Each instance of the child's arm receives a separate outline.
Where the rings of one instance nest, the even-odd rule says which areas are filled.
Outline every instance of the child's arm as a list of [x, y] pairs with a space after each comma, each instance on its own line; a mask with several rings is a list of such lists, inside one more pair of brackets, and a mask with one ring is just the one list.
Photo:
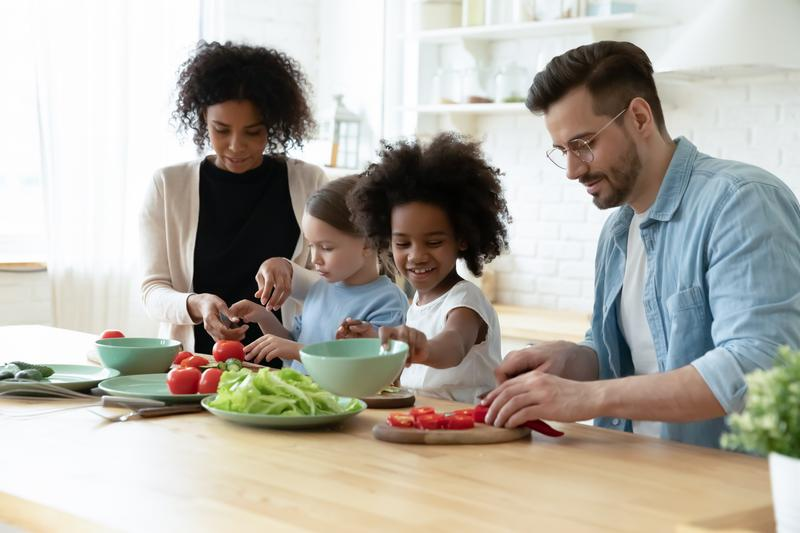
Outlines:
[[291, 334], [277, 319], [274, 314], [263, 307], [249, 300], [241, 300], [229, 308], [230, 320], [236, 325], [239, 321], [248, 322], [257, 322], [259, 326], [264, 334], [269, 334], [284, 338], [291, 338]]
[[420, 331], [407, 326], [391, 327], [380, 327], [379, 336], [384, 344], [390, 339], [400, 340], [409, 344], [409, 363], [423, 364], [439, 369], [454, 367], [460, 364], [469, 351], [480, 339], [485, 338], [487, 325], [473, 309], [458, 307], [448, 313], [444, 329], [431, 339], [427, 339], [426, 335]]

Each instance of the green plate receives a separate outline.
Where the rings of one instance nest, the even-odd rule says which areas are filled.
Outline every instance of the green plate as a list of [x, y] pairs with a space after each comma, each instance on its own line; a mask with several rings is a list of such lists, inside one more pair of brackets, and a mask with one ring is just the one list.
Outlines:
[[118, 396], [146, 398], [163, 401], [167, 403], [196, 403], [210, 394], [171, 394], [166, 384], [166, 373], [158, 373], [156, 374], [146, 374], [130, 375], [115, 377], [104, 381], [99, 384], [99, 388], [108, 394]]
[[86, 365], [45, 364], [54, 370], [54, 374], [48, 378], [37, 382], [15, 382], [7, 380], [0, 381], [0, 391], [11, 388], [18, 389], [28, 389], [32, 392], [38, 392], [36, 387], [38, 383], [56, 385], [66, 389], [79, 391], [89, 389], [96, 386], [101, 381], [119, 376], [119, 371], [115, 369]]
[[[328, 415], [287, 416], [242, 413], [227, 411], [211, 407], [207, 404], [214, 398], [204, 398], [201, 403], [204, 408], [214, 415], [231, 422], [245, 425], [269, 428], [284, 429], [301, 429], [325, 426], [338, 423], [363, 411], [367, 406], [363, 401], [358, 400], [361, 408], [357, 411]], [[351, 398], [339, 397], [339, 403], [344, 407], [350, 403]]]

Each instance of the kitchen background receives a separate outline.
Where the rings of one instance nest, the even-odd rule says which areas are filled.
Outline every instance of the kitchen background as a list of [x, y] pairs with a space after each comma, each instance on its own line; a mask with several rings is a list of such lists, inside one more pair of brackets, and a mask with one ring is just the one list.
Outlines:
[[[597, 210], [581, 187], [571, 182], [543, 156], [550, 142], [541, 118], [529, 114], [518, 100], [535, 72], [551, 57], [573, 46], [604, 38], [628, 39], [643, 47], [663, 73], [657, 77], [669, 133], [689, 137], [704, 153], [758, 164], [784, 179], [797, 194], [800, 187], [800, 38], [794, 29], [800, 20], [800, 0], [631, 1], [511, 0], [386, 0], [180, 0], [164, 6], [152, 1], [107, 4], [99, 1], [27, 3], [1, 0], [0, 27], [3, 74], [0, 102], [6, 122], [0, 140], [0, 262], [47, 262], [47, 272], [19, 266], [0, 271], [0, 324], [38, 323], [89, 331], [114, 327], [135, 334], [152, 334], [156, 327], [141, 312], [136, 267], [136, 211], [141, 190], [155, 168], [194, 157], [189, 141], [179, 144], [168, 123], [175, 71], [198, 38], [241, 41], [280, 48], [301, 62], [312, 84], [320, 132], [297, 156], [320, 165], [330, 163], [337, 93], [350, 113], [338, 112], [342, 123], [337, 164], [360, 169], [373, 157], [380, 139], [455, 128], [483, 139], [490, 159], [505, 172], [504, 183], [513, 218], [510, 252], [492, 263], [496, 303], [588, 313], [592, 305], [594, 249], [607, 212]], [[327, 168], [331, 177], [353, 171], [349, 168]]]

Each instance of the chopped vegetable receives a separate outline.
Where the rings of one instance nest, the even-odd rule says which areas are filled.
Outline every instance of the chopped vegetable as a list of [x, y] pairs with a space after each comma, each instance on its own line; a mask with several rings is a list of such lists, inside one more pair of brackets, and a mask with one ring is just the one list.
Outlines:
[[265, 368], [255, 373], [247, 369], [222, 372], [215, 399], [209, 403], [211, 407], [228, 411], [244, 413], [289, 416], [324, 415], [358, 411], [361, 404], [353, 398], [344, 407], [340, 402], [340, 398], [322, 389], [310, 378], [288, 367], [275, 372]]
[[[17, 372], [20, 370], [28, 370], [35, 369], [41, 373], [42, 378], [47, 378], [51, 376], [54, 372], [54, 370], [48, 366], [32, 364], [18, 361], [14, 361], [5, 366], [14, 365], [18, 368]], [[7, 367], [6, 370], [10, 370]]]

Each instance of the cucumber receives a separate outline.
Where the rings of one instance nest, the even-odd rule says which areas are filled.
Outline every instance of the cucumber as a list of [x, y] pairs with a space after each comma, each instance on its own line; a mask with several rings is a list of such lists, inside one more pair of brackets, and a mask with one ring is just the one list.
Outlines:
[[16, 365], [21, 370], [38, 370], [41, 374], [42, 378], [47, 378], [51, 376], [54, 372], [54, 370], [48, 366], [32, 364], [19, 361], [13, 361], [9, 364]]

